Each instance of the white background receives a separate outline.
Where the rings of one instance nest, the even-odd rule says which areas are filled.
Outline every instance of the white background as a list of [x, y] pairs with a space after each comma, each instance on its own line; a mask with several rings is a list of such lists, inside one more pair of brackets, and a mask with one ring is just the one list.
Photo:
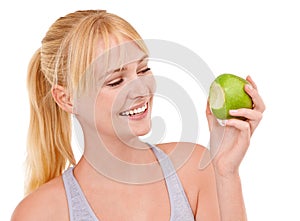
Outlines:
[[[25, 157], [26, 138], [29, 115], [26, 85], [26, 71], [29, 60], [36, 49], [40, 46], [40, 42], [48, 28], [58, 17], [79, 9], [105, 9], [126, 19], [139, 31], [143, 38], [153, 38], [173, 41], [192, 49], [205, 61], [216, 75], [226, 72], [237, 74], [243, 77], [250, 74], [256, 82], [267, 106], [263, 121], [252, 138], [251, 146], [241, 166], [241, 175], [246, 206], [249, 220], [300, 220], [299, 207], [300, 203], [299, 154], [299, 113], [300, 109], [297, 77], [300, 72], [300, 37], [299, 26], [300, 20], [299, 5], [297, 1], [257, 0], [248, 1], [238, 0], [182, 1], [154, 0], [150, 1], [84, 0], [20, 1], [1, 1], [0, 27], [1, 31], [0, 40], [1, 72], [0, 88], [1, 104], [1, 119], [0, 202], [0, 220], [9, 220], [11, 214], [23, 195], [23, 164]], [[200, 116], [204, 116], [205, 102], [199, 100]]]

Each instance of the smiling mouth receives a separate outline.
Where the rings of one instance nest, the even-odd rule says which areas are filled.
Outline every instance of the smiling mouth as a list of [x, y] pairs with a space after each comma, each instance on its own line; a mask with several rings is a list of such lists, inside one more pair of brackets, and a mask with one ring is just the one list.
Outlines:
[[122, 112], [118, 115], [125, 116], [132, 116], [144, 113], [147, 110], [148, 106], [148, 102], [144, 104], [144, 105], [137, 108], [131, 109], [127, 111]]

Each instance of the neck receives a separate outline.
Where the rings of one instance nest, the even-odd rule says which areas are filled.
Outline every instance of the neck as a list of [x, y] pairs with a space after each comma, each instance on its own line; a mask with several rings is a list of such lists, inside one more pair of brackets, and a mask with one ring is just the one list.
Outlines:
[[84, 155], [87, 156], [93, 155], [94, 157], [98, 155], [98, 159], [109, 158], [115, 158], [128, 163], [142, 164], [149, 163], [153, 163], [156, 159], [149, 145], [143, 142], [137, 137], [133, 137], [133, 136], [121, 139], [114, 134], [107, 134], [109, 135], [103, 134], [100, 135], [96, 132], [85, 133]]
[[105, 135], [99, 136], [96, 130], [87, 130], [83, 129], [84, 135], [84, 152], [83, 157], [78, 164], [77, 167], [81, 168], [85, 168], [101, 174], [105, 177], [118, 181], [126, 183], [132, 183], [136, 184], [153, 182], [155, 180], [159, 180], [162, 176], [160, 167], [152, 150], [146, 143], [140, 141], [138, 137], [132, 137], [125, 140], [120, 140], [117, 136]]

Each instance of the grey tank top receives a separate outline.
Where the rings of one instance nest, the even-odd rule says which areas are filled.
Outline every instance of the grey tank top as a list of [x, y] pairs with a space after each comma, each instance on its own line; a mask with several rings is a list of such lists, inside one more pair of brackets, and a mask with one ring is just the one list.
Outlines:
[[[156, 157], [159, 162], [163, 172], [166, 184], [168, 191], [171, 209], [171, 216], [170, 221], [194, 221], [193, 213], [183, 188], [172, 163], [168, 156], [161, 150], [157, 147], [153, 145], [148, 144], [152, 149]], [[64, 172], [62, 176], [66, 193], [68, 204], [70, 221], [99, 221], [86, 199], [78, 183], [73, 174], [73, 167], [70, 167]]]

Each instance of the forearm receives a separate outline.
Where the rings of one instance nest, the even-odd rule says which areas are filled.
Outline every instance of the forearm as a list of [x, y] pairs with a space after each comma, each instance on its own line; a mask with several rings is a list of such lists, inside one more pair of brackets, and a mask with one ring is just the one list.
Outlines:
[[215, 173], [218, 198], [221, 218], [222, 221], [246, 221], [247, 219], [245, 207], [242, 192], [241, 180], [238, 174], [233, 175], [224, 177]]

